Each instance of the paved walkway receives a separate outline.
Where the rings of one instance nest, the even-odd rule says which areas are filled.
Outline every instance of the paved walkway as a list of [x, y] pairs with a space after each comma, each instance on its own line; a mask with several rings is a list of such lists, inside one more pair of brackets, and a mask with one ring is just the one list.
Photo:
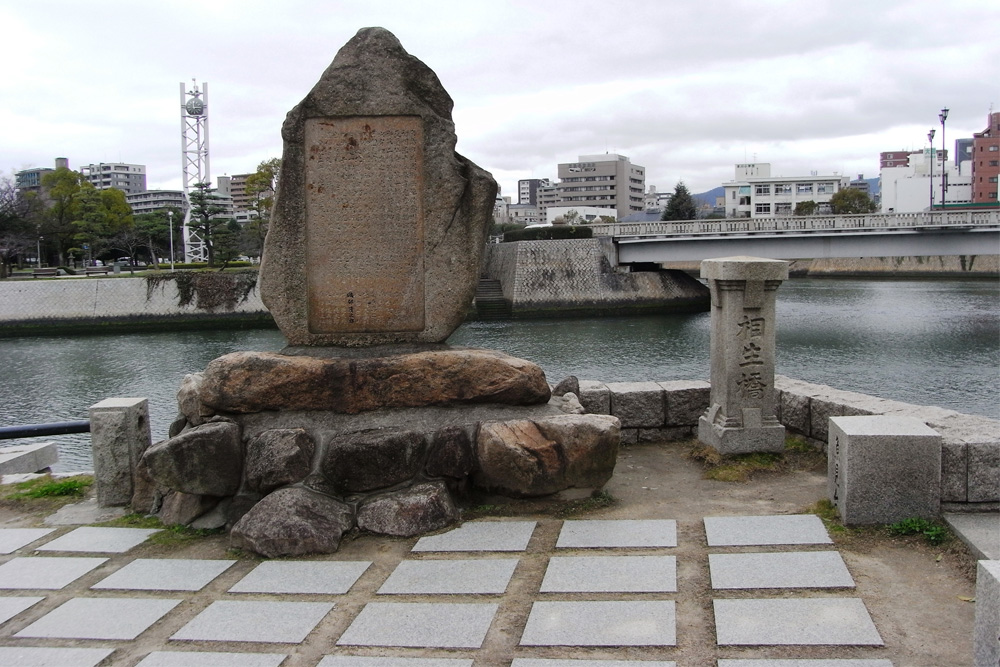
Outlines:
[[[469, 522], [442, 534], [410, 539], [362, 537], [381, 541], [372, 560], [353, 559], [351, 548], [321, 559], [269, 560], [142, 557], [158, 553], [146, 546], [152, 530], [96, 527], [0, 529], [0, 618], [0, 665], [125, 666], [354, 667], [426, 666], [597, 667], [685, 667], [684, 646], [702, 642], [718, 667], [891, 667], [880, 655], [882, 640], [851, 575], [819, 519], [811, 515], [705, 517], [696, 545], [678, 543], [678, 525], [673, 520], [486, 520]], [[710, 618], [691, 611], [706, 594], [713, 599]], [[709, 591], [689, 583], [706, 576]], [[799, 662], [820, 655], [823, 661]]]

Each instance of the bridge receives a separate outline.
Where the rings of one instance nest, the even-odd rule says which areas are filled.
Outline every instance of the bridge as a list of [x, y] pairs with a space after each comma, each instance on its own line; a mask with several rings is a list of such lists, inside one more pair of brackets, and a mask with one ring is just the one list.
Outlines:
[[1000, 210], [968, 211], [928, 211], [916, 213], [812, 216], [601, 224], [590, 225], [595, 236], [613, 237], [617, 250], [619, 264], [679, 262], [738, 255], [746, 255], [778, 259], [805, 259], [867, 257], [952, 255], [1000, 255]]

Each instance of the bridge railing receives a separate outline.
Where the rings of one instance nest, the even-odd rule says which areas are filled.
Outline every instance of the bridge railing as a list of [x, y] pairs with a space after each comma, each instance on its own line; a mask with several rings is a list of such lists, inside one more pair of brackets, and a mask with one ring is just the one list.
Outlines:
[[683, 236], [706, 235], [719, 236], [737, 234], [766, 233], [795, 233], [853, 231], [878, 231], [888, 229], [903, 229], [995, 226], [1000, 225], [1000, 211], [940, 211], [930, 212], [852, 215], [795, 216], [768, 218], [734, 218], [730, 219], [601, 224], [590, 225], [595, 236], [625, 237], [630, 236]]

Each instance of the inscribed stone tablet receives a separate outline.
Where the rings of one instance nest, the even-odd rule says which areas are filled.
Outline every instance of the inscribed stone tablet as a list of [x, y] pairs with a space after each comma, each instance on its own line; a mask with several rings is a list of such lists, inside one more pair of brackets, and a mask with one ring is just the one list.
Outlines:
[[309, 332], [318, 334], [350, 332], [422, 331], [424, 327], [423, 205], [423, 142], [422, 119], [418, 116], [357, 116], [307, 119], [305, 123], [306, 156], [306, 258]]

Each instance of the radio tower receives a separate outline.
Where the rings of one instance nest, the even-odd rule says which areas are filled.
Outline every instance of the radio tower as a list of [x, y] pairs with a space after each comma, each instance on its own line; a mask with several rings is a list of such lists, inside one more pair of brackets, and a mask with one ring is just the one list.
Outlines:
[[196, 79], [192, 79], [192, 87], [187, 91], [185, 83], [180, 82], [180, 104], [181, 108], [183, 188], [185, 206], [182, 236], [185, 262], [207, 262], [207, 249], [203, 239], [189, 227], [191, 216], [191, 206], [189, 196], [190, 188], [196, 183], [209, 183], [210, 177], [208, 119], [207, 83], [203, 81], [200, 92]]

